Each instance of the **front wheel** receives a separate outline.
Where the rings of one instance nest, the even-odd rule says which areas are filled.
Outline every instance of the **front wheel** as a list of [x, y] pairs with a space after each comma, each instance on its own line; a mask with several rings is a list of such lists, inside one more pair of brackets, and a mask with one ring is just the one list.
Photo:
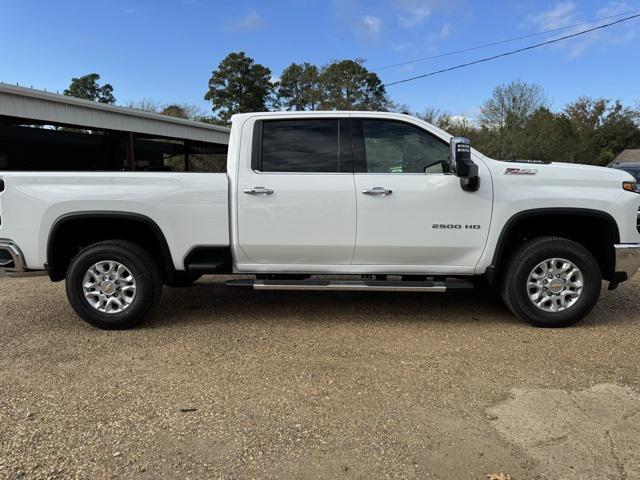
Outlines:
[[89, 246], [78, 254], [72, 261], [67, 272], [66, 291], [69, 302], [77, 314], [85, 321], [99, 328], [112, 330], [130, 328], [140, 323], [158, 302], [162, 291], [162, 283], [158, 266], [154, 260], [144, 249], [133, 243], [125, 241], [105, 241]]
[[558, 237], [539, 237], [526, 242], [515, 251], [506, 268], [502, 284], [502, 296], [509, 309], [517, 316], [538, 327], [565, 327], [576, 323], [584, 318], [593, 308], [599, 297], [602, 279], [599, 264], [590, 252], [583, 246], [573, 241]]

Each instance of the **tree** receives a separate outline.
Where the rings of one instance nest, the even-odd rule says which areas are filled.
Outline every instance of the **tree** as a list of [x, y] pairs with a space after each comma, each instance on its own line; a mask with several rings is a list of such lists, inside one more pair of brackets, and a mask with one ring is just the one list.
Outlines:
[[277, 97], [280, 106], [288, 110], [304, 111], [305, 110], [316, 110], [319, 106], [321, 102], [322, 96], [320, 85], [320, 73], [317, 66], [305, 62], [301, 64], [292, 63], [284, 69], [280, 77], [277, 87]]
[[586, 96], [582, 96], [567, 105], [564, 110], [576, 130], [582, 134], [588, 134], [599, 128], [604, 124], [610, 101], [603, 98], [591, 98]]
[[376, 73], [370, 72], [363, 66], [363, 60], [344, 60], [332, 63], [323, 68], [320, 77], [320, 81], [322, 92], [322, 99], [321, 108], [329, 110], [356, 110], [385, 111], [388, 103], [384, 86]]
[[144, 98], [138, 101], [128, 103], [127, 108], [138, 110], [151, 113], [158, 113], [179, 118], [196, 120], [205, 117], [205, 113], [200, 106], [185, 103], [181, 104], [176, 103], [164, 104], [149, 98]]
[[143, 98], [138, 101], [131, 101], [126, 104], [126, 107], [131, 109], [138, 110], [151, 113], [157, 113], [161, 111], [163, 107], [160, 103], [150, 98]]
[[385, 108], [385, 111], [393, 113], [399, 113], [404, 114], [411, 115], [411, 108], [407, 104], [399, 103], [393, 101], [387, 97]]
[[505, 125], [510, 120], [516, 125], [523, 125], [533, 114], [538, 109], [547, 105], [547, 100], [541, 87], [536, 84], [531, 84], [520, 80], [516, 80], [504, 85], [499, 85], [494, 89], [491, 97], [482, 105], [480, 119], [482, 123], [488, 126], [500, 127]]
[[219, 63], [217, 70], [213, 71], [212, 76], [208, 83], [209, 89], [205, 95], [204, 99], [212, 102], [212, 109], [221, 122], [228, 123], [232, 115], [239, 113], [261, 111], [267, 110], [272, 98], [274, 90], [274, 85], [271, 81], [271, 72], [269, 68], [256, 63], [243, 52], [230, 54]]
[[454, 127], [454, 119], [450, 113], [441, 110], [437, 108], [428, 107], [421, 113], [415, 115], [425, 121], [442, 129], [447, 131]]
[[96, 73], [92, 73], [78, 78], [72, 78], [69, 88], [64, 90], [63, 95], [70, 96], [95, 101], [107, 104], [114, 104], [116, 100], [113, 94], [113, 85], [107, 84], [100, 86], [98, 82], [100, 75]]
[[637, 125], [638, 113], [630, 108], [626, 107], [617, 99], [613, 104], [610, 100], [602, 98], [592, 98], [583, 96], [565, 107], [565, 113], [576, 130], [576, 150], [577, 162], [604, 165], [610, 162], [625, 148], [640, 148], [640, 131]]
[[536, 84], [532, 84], [519, 80], [515, 80], [508, 84], [496, 86], [491, 97], [482, 105], [480, 119], [482, 126], [497, 135], [498, 147], [498, 158], [504, 158], [515, 159], [522, 144], [524, 126], [535, 111], [547, 105], [547, 100], [541, 87]]
[[576, 158], [576, 139], [577, 133], [569, 118], [563, 114], [554, 113], [547, 108], [541, 107], [531, 116], [526, 125], [522, 150], [519, 153], [522, 158], [530, 158], [549, 161], [575, 162]]
[[183, 107], [176, 104], [172, 104], [165, 107], [161, 112], [161, 114], [178, 118], [187, 119], [188, 117], [187, 113]]
[[204, 116], [204, 113], [201, 108], [196, 105], [186, 104], [169, 104], [164, 107], [160, 113], [164, 115], [171, 116], [178, 118], [189, 119], [197, 119]]

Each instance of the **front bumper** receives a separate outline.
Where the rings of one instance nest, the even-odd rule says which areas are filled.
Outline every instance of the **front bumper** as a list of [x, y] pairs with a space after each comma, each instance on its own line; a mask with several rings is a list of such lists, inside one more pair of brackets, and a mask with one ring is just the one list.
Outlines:
[[13, 242], [9, 240], [0, 240], [0, 273], [18, 273], [25, 272], [26, 267], [23, 255], [18, 246]]
[[619, 281], [625, 281], [630, 279], [637, 273], [640, 268], [640, 244], [619, 244], [614, 245], [615, 253], [615, 268], [616, 276]]

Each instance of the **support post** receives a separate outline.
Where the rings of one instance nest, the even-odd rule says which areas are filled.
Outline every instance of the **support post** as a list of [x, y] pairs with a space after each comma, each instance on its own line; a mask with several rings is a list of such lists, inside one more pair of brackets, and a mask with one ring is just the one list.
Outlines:
[[126, 170], [131, 171], [135, 171], [135, 154], [134, 141], [135, 141], [133, 132], [129, 132], [128, 138], [127, 153], [127, 161]]
[[191, 171], [190, 170], [190, 155], [189, 157], [190, 152], [190, 148], [191, 146], [189, 141], [185, 140], [183, 143], [184, 147], [185, 168], [185, 172]]

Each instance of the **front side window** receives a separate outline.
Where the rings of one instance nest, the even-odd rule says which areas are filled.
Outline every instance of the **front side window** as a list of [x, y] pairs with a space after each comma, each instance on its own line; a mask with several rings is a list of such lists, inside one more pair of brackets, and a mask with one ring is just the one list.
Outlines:
[[331, 173], [340, 171], [340, 151], [339, 144], [340, 132], [339, 127], [340, 123], [338, 119], [305, 119], [301, 120], [269, 120], [262, 122], [261, 153], [260, 164], [258, 169], [263, 172], [300, 172]]
[[397, 121], [366, 119], [362, 119], [362, 131], [366, 161], [366, 172], [371, 173], [445, 173], [450, 156], [450, 149], [449, 145], [431, 134], [415, 126]]

